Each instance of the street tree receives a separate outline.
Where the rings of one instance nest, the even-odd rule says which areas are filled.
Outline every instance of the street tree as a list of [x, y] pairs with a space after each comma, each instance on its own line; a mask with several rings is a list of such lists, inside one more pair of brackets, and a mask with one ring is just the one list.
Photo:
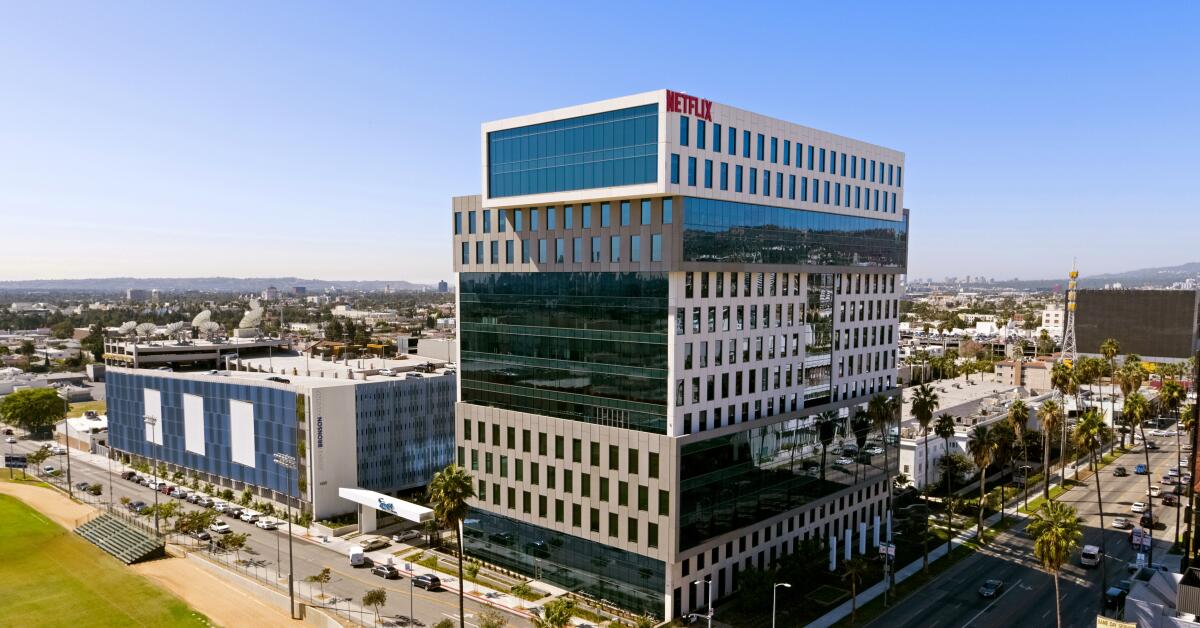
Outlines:
[[362, 597], [362, 604], [373, 608], [375, 615], [375, 621], [378, 625], [379, 611], [380, 607], [386, 604], [387, 598], [387, 590], [380, 588], [368, 590]]
[[[1103, 444], [1111, 439], [1111, 431], [1098, 409], [1091, 407], [1084, 410], [1075, 429], [1075, 437], [1078, 444], [1089, 452], [1094, 468], [1094, 475], [1097, 491], [1096, 495], [1100, 522], [1100, 530], [1105, 530], [1104, 515], [1099, 468], [1099, 452], [1103, 450]], [[1101, 550], [1105, 549], [1105, 534], [1100, 534]]]
[[66, 416], [66, 403], [54, 388], [32, 388], [15, 391], [5, 396], [0, 402], [0, 420], [10, 425], [16, 425], [36, 435], [45, 436], [54, 425]]
[[[1043, 487], [1044, 497], [1048, 502], [1051, 498], [1049, 489], [1050, 475], [1050, 449], [1053, 437], [1061, 427], [1063, 419], [1061, 406], [1052, 399], [1043, 402], [1038, 409], [1038, 413], [1043, 432]], [[1065, 454], [1065, 447], [1061, 447], [1060, 456]]]
[[505, 628], [508, 624], [508, 620], [498, 611], [490, 608], [480, 612], [477, 616], [477, 624], [478, 628]]
[[576, 604], [573, 600], [560, 597], [543, 604], [541, 617], [533, 617], [534, 628], [567, 628], [573, 616]]
[[912, 402], [912, 413], [921, 428], [924, 438], [924, 475], [922, 484], [927, 487], [929, 483], [929, 449], [928, 444], [931, 426], [934, 414], [940, 405], [940, 401], [936, 391], [933, 387], [927, 384], [923, 384], [915, 389]]
[[989, 427], [982, 425], [977, 425], [968, 436], [967, 450], [979, 471], [980, 497], [977, 519], [977, 540], [981, 545], [986, 543], [983, 532], [983, 517], [986, 499], [986, 484], [987, 468], [995, 459], [998, 447], [996, 435]]
[[1063, 565], [1067, 563], [1082, 539], [1082, 520], [1078, 517], [1075, 509], [1061, 502], [1046, 501], [1038, 511], [1032, 515], [1026, 530], [1034, 540], [1034, 554], [1054, 580], [1057, 627], [1061, 628], [1061, 596], [1059, 584], [1059, 575]]
[[310, 575], [305, 578], [305, 581], [311, 583], [315, 583], [319, 585], [320, 593], [319, 599], [324, 599], [325, 595], [323, 589], [324, 585], [331, 581], [331, 568], [325, 567], [319, 573]]
[[[951, 454], [950, 448], [951, 440], [955, 435], [955, 423], [954, 416], [946, 413], [939, 415], [934, 429], [937, 436], [942, 437], [945, 446], [943, 456], [945, 462]], [[947, 538], [947, 554], [951, 550], [950, 543], [954, 535], [953, 522], [952, 480], [956, 479], [950, 474], [945, 472], [944, 477], [946, 484]]]
[[842, 563], [842, 580], [848, 582], [851, 588], [852, 606], [852, 611], [851, 624], [856, 623], [857, 611], [857, 592], [858, 586], [869, 571], [869, 565], [865, 559], [861, 556], [856, 556]]
[[222, 536], [217, 542], [217, 546], [224, 550], [235, 552], [235, 558], [240, 563], [240, 551], [245, 548], [248, 538], [248, 534], [244, 533], [229, 533]]
[[442, 526], [453, 529], [456, 538], [457, 550], [458, 575], [460, 583], [458, 595], [459, 599], [459, 618], [460, 628], [465, 627], [465, 605], [464, 601], [465, 587], [461, 586], [463, 578], [463, 565], [464, 551], [461, 526], [462, 521], [467, 515], [469, 508], [467, 501], [475, 496], [472, 477], [454, 463], [435, 474], [430, 482], [427, 492], [428, 499], [432, 506], [435, 517]]

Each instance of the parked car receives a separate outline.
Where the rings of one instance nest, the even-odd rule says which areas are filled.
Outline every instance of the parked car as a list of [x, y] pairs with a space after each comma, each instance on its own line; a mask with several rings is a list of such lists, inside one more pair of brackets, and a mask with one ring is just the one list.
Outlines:
[[211, 540], [211, 535], [207, 531], [203, 530], [199, 530], [190, 534], [191, 537], [197, 540], [202, 541], [207, 541]]
[[262, 529], [267, 530], [277, 530], [279, 522], [273, 519], [269, 518], [260, 518], [255, 522], [255, 526]]
[[1176, 477], [1169, 475], [1164, 475], [1161, 480], [1161, 484], [1166, 485], [1172, 485], [1176, 484]]
[[221, 534], [226, 534], [232, 531], [228, 524], [221, 520], [217, 520], [209, 526], [209, 530]]
[[1132, 523], [1127, 518], [1123, 517], [1118, 517], [1113, 520], [1113, 527], [1117, 529], [1129, 529], [1133, 527]]
[[2, 432], [6, 435], [14, 435], [14, 430], [10, 428], [5, 428]]
[[243, 521], [249, 523], [254, 523], [258, 522], [261, 518], [261, 513], [251, 510], [247, 509], [242, 511], [238, 518]]
[[364, 537], [358, 541], [358, 545], [365, 551], [372, 551], [386, 547], [391, 543], [385, 537], [379, 536], [371, 536], [369, 537]]
[[211, 507], [216, 511], [221, 513], [225, 513], [229, 509], [230, 505], [225, 502], [217, 500], [213, 503]]
[[209, 497], [205, 496], [199, 496], [194, 503], [198, 505], [206, 508], [213, 507], [215, 503], [213, 499]]
[[240, 518], [242, 514], [246, 509], [243, 507], [231, 504], [230, 504], [223, 513], [234, 518]]
[[835, 462], [836, 464], [845, 466], [853, 464], [854, 460], [848, 457], [843, 456], [836, 459]]
[[159, 483], [158, 489], [160, 493], [170, 495], [170, 492], [175, 488], [164, 482]]
[[995, 579], [988, 579], [979, 587], [978, 592], [979, 595], [984, 598], [994, 598], [1003, 590], [1004, 584], [1002, 581]]
[[289, 384], [290, 380], [282, 377], [274, 376], [266, 378], [267, 381], [275, 382], [278, 383]]
[[883, 449], [878, 446], [870, 446], [865, 449], [865, 452], [872, 455], [879, 455], [883, 453]]
[[1128, 475], [1128, 472], [1125, 466], [1116, 466], [1113, 471], [1113, 476], [1118, 477], [1124, 477]]
[[412, 585], [429, 591], [438, 590], [441, 586], [440, 580], [436, 575], [430, 574], [421, 574], [413, 577], [411, 581]]
[[1131, 506], [1131, 512], [1136, 513], [1145, 513], [1148, 508], [1146, 503], [1142, 502], [1134, 502]]
[[392, 542], [403, 542], [412, 539], [420, 538], [421, 534], [418, 530], [410, 529], [401, 532], [392, 536]]
[[377, 564], [372, 569], [372, 574], [387, 579], [400, 579], [400, 573], [398, 569], [392, 565], [386, 564]]
[[43, 472], [47, 474], [53, 473], [56, 469], [53, 465], [44, 465], [42, 469]]
[[385, 376], [390, 377], [395, 376], [396, 372], [389, 368], [385, 368], [379, 370], [377, 374], [381, 376]]
[[1180, 471], [1178, 467], [1175, 467], [1168, 469], [1168, 475], [1173, 476], [1178, 476], [1180, 475]]
[[121, 474], [121, 478], [128, 481], [137, 481], [138, 477], [136, 472], [132, 471], [126, 471]]

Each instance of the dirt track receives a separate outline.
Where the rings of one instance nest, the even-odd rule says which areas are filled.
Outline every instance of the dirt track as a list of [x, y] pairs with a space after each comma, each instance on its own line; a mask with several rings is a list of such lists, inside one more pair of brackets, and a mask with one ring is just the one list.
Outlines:
[[[193, 608], [206, 616], [215, 624], [221, 626], [283, 626], [294, 623], [285, 613], [259, 601], [244, 591], [207, 572], [187, 559], [169, 558], [132, 566], [133, 570], [182, 599]], [[55, 489], [4, 481], [0, 481], [0, 492], [19, 499], [67, 529], [73, 529], [82, 518], [94, 512], [94, 508], [74, 502]]]

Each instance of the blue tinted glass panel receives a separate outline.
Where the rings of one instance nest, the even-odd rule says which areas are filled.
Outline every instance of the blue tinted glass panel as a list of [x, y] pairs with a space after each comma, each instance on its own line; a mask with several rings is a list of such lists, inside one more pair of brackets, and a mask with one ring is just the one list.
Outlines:
[[712, 148], [714, 152], [721, 152], [722, 132], [722, 125], [715, 123], [713, 125], [713, 137]]
[[728, 164], [723, 161], [720, 165], [720, 190], [728, 190]]
[[747, 130], [743, 132], [743, 136], [742, 140], [743, 144], [743, 157], [748, 158], [750, 157], [750, 152], [751, 136], [750, 132]]
[[490, 198], [529, 194], [655, 182], [657, 176], [658, 106], [652, 104], [488, 133], [488, 193]]
[[673, 184], [678, 184], [680, 179], [680, 160], [679, 155], [672, 153], [670, 159], [670, 182]]
[[861, 265], [865, 266], [904, 267], [907, 259], [907, 220], [896, 221], [717, 200], [689, 197], [685, 199], [683, 260], [728, 263], [799, 264], [837, 266]]
[[673, 202], [671, 198], [664, 198], [662, 202], [662, 224], [671, 224], [673, 219]]
[[757, 185], [758, 169], [751, 166], [750, 171], [750, 185], [749, 194], [757, 194]]
[[739, 165], [735, 165], [735, 192], [739, 193], [743, 191], [743, 166]]
[[697, 138], [696, 145], [698, 149], [706, 149], [706, 144], [707, 134], [706, 121], [697, 119]]
[[688, 157], [688, 186], [696, 186], [697, 168], [697, 161], [695, 157]]
[[684, 146], [688, 146], [689, 142], [690, 119], [686, 116], [680, 116], [680, 127], [679, 129], [680, 145]]
[[733, 127], [729, 127], [728, 132], [728, 154], [732, 156], [736, 154], [736, 145], [737, 129]]
[[770, 148], [770, 159], [771, 163], [778, 163], [778, 139], [775, 137], [771, 137]]
[[784, 140], [783, 161], [784, 165], [790, 165], [791, 161], [791, 140]]
[[711, 189], [713, 185], [713, 164], [712, 160], [707, 159], [705, 160], [704, 183], [704, 187]]
[[760, 161], [764, 160], [764, 156], [765, 138], [763, 134], [757, 134], [757, 151], [756, 149], [757, 159]]

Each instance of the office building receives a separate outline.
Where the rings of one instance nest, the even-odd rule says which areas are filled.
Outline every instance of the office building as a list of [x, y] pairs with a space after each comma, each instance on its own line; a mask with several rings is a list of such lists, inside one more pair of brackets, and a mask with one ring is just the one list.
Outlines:
[[1174, 362], [1185, 360], [1200, 349], [1196, 342], [1200, 335], [1200, 290], [1079, 290], [1076, 309], [1076, 329], [1079, 353], [1100, 356], [1100, 347], [1107, 338], [1118, 340], [1122, 354], [1136, 354], [1149, 361]]
[[477, 481], [466, 537], [469, 554], [559, 586], [659, 617], [675, 617], [706, 605], [706, 579], [716, 600], [732, 594], [746, 569], [765, 569], [808, 538], [838, 539], [883, 515], [887, 483], [880, 455], [859, 474], [817, 451], [820, 423], [845, 439], [846, 417], [872, 395], [892, 392], [895, 383], [898, 304], [907, 257], [907, 212], [903, 208], [903, 153], [671, 91], [662, 90], [483, 124], [482, 195], [455, 198], [452, 203], [461, 375], [456, 416], [457, 459]]
[[[423, 486], [453, 459], [453, 404], [456, 377], [437, 362], [417, 358], [364, 361], [364, 366], [292, 356], [242, 360], [245, 371], [184, 372], [108, 367], [106, 385], [109, 438], [115, 451], [132, 459], [165, 463], [170, 474], [177, 472], [239, 495], [248, 487], [255, 498], [283, 506], [285, 494], [300, 499], [292, 505], [319, 519], [356, 511], [359, 505], [340, 496], [340, 489], [363, 489], [392, 497]], [[276, 452], [293, 456], [300, 462], [288, 486], [285, 471], [272, 460]], [[384, 367], [400, 373], [391, 376], [378, 374]]]
[[142, 289], [135, 289], [131, 288], [127, 289], [126, 296], [127, 300], [131, 302], [143, 302], [147, 300], [149, 296], [149, 291]]
[[437, 283], [437, 291], [440, 293], [447, 293], [449, 290], [449, 285], [447, 281], [442, 280]]

